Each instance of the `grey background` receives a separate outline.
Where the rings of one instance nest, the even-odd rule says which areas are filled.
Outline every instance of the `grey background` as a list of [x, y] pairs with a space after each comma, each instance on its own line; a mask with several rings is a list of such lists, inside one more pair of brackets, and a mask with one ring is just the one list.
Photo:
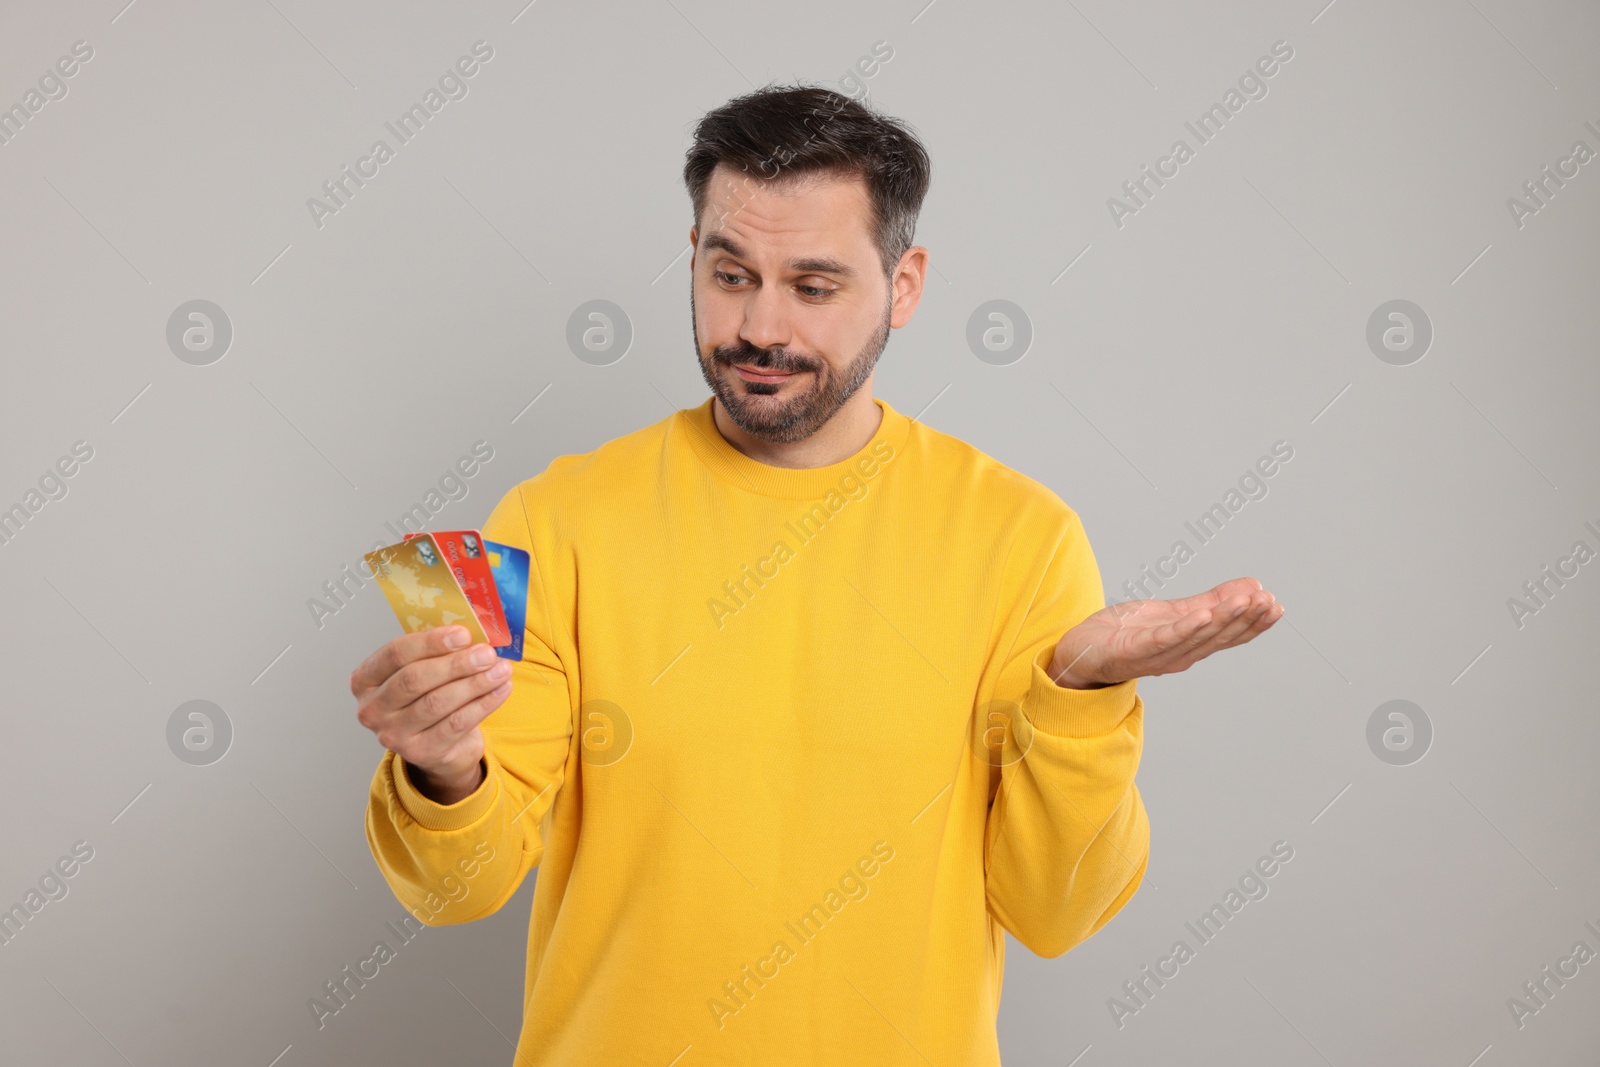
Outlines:
[[[319, 1033], [306, 1002], [403, 914], [369, 857], [361, 817], [378, 745], [355, 720], [348, 671], [398, 629], [374, 585], [318, 628], [306, 604], [482, 437], [496, 452], [435, 528], [475, 525], [514, 482], [705, 398], [689, 334], [683, 149], [700, 113], [766, 80], [835, 83], [881, 39], [895, 54], [866, 84], [875, 105], [916, 125], [935, 163], [919, 234], [934, 267], [917, 316], [885, 350], [875, 393], [1049, 485], [1084, 516], [1111, 599], [1281, 439], [1295, 455], [1158, 596], [1189, 595], [1237, 574], [1257, 575], [1290, 610], [1268, 635], [1180, 675], [1141, 681], [1149, 731], [1140, 777], [1154, 832], [1148, 882], [1107, 928], [1062, 958], [1042, 961], [1011, 941], [999, 1030], [1007, 1065], [1192, 1063], [1582, 1065], [1600, 1049], [1600, 962], [1591, 962], [1520, 1029], [1505, 1003], [1600, 924], [1595, 673], [1600, 563], [1589, 563], [1519, 628], [1506, 602], [1579, 540], [1600, 549], [1595, 409], [1600, 162], [1591, 162], [1519, 229], [1506, 200], [1600, 124], [1600, 11], [1574, 1], [977, 4], [964, 0], [762, 6], [689, 0], [428, 4], [111, 0], [0, 6], [0, 104], [12, 105], [80, 38], [95, 55], [0, 153], [0, 299], [6, 387], [0, 401], [0, 507], [16, 504], [78, 439], [95, 454], [0, 552], [5, 669], [0, 906], [10, 907], [79, 839], [95, 856], [0, 954], [0, 1059], [9, 1064], [508, 1063], [519, 1024], [531, 879], [492, 919], [423, 933]], [[337, 215], [316, 227], [305, 204], [480, 38], [495, 56]], [[1280, 839], [1296, 850], [1269, 887], [1119, 1030], [1106, 1005]], [[1295, 56], [1138, 214], [1114, 226], [1106, 203], [1280, 39]], [[567, 316], [594, 298], [622, 306], [634, 330], [626, 358], [598, 367], [567, 349]], [[1424, 308], [1435, 338], [1420, 362], [1390, 366], [1366, 345], [1368, 315], [1393, 298]], [[1435, 733], [1425, 759], [1394, 767], [1367, 747], [1368, 717], [1393, 698], [1422, 707]], [[221, 361], [193, 367], [166, 346], [168, 316], [195, 298], [225, 309], [234, 337]], [[967, 347], [968, 317], [994, 298], [1024, 308], [1034, 335], [1025, 358], [997, 367]], [[168, 717], [191, 699], [219, 705], [234, 730], [224, 758], [197, 767], [168, 750]]]

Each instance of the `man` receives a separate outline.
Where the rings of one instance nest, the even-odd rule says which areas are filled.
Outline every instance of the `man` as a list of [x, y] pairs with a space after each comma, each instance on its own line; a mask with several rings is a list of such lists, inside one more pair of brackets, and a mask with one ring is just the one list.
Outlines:
[[[455, 626], [392, 639], [352, 673], [359, 718], [387, 749], [372, 782], [366, 829], [375, 858], [397, 897], [432, 926], [491, 915], [537, 865], [518, 1063], [529, 1065], [995, 1065], [1005, 932], [1049, 958], [1090, 937], [1132, 897], [1146, 868], [1150, 827], [1135, 783], [1144, 718], [1135, 678], [1173, 672], [1266, 630], [1283, 612], [1256, 580], [1241, 577], [1193, 598], [1105, 606], [1098, 570], [1080, 518], [1049, 489], [871, 396], [872, 371], [891, 330], [909, 322], [922, 292], [928, 249], [910, 243], [930, 174], [927, 155], [909, 129], [831, 91], [767, 88], [729, 102], [700, 121], [684, 170], [694, 207], [691, 303], [697, 356], [713, 397], [581, 456], [563, 456], [501, 498], [481, 532], [532, 554], [524, 660], [501, 661]], [[465, 875], [466, 892], [443, 899], [438, 885]]]

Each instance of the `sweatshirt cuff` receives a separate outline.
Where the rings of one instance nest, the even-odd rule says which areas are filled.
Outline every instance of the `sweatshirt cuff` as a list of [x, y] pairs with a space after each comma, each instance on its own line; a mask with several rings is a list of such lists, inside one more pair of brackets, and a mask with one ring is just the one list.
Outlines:
[[1111, 732], [1134, 710], [1138, 700], [1135, 690], [1137, 679], [1130, 679], [1101, 688], [1084, 690], [1067, 688], [1057, 684], [1048, 673], [1055, 646], [1047, 644], [1035, 658], [1032, 665], [1030, 689], [1026, 705], [1027, 718], [1035, 728], [1053, 734], [1077, 737], [1095, 736]]
[[396, 794], [402, 807], [410, 817], [425, 829], [440, 831], [459, 830], [479, 820], [494, 804], [500, 791], [497, 766], [494, 757], [486, 751], [484, 759], [485, 777], [476, 790], [456, 803], [446, 805], [433, 800], [419, 792], [408, 776], [404, 759], [396, 753], [389, 752], [390, 766]]

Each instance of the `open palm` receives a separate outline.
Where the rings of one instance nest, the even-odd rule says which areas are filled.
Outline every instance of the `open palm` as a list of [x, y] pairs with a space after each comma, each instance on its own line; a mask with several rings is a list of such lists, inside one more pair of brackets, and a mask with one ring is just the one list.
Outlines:
[[1286, 609], [1254, 578], [1240, 576], [1194, 596], [1171, 600], [1134, 600], [1106, 606], [1067, 632], [1056, 646], [1050, 672], [1056, 683], [1068, 688], [1095, 688], [1135, 678], [1179, 672], [1222, 648], [1244, 644], [1272, 626]]

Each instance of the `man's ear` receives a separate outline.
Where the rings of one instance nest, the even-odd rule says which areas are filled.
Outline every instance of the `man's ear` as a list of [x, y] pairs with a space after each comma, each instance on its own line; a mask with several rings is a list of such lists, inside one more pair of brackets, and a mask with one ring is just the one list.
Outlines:
[[909, 322], [923, 292], [929, 255], [925, 246], [913, 246], [904, 253], [895, 273], [892, 283], [894, 294], [891, 307], [891, 326], [898, 330]]
[[697, 224], [691, 226], [689, 234], [689, 238], [692, 248], [696, 250], [691, 252], [691, 273], [693, 273], [695, 256], [697, 252]]

